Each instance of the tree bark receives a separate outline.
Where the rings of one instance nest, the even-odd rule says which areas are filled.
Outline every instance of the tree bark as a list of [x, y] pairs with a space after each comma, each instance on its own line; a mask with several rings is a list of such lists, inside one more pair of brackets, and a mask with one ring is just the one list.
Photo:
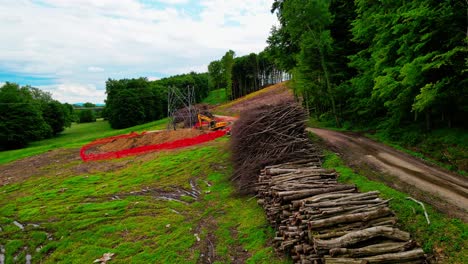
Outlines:
[[387, 207], [386, 207], [368, 212], [352, 214], [342, 215], [332, 217], [320, 220], [313, 221], [309, 222], [309, 228], [314, 229], [332, 226], [339, 224], [346, 223], [358, 222], [362, 221], [364, 222], [386, 216], [392, 214], [391, 210]]
[[[424, 257], [424, 251], [421, 249], [414, 249], [414, 250], [403, 252], [395, 253], [391, 253], [374, 256], [357, 259], [349, 258], [337, 258], [325, 257], [325, 263], [333, 263], [331, 264], [340, 263], [352, 263], [350, 264], [357, 263], [361, 264], [364, 263], [387, 263], [391, 262], [404, 263], [414, 263], [411, 261], [416, 261]], [[422, 263], [421, 259], [419, 262], [413, 262], [416, 263]]]
[[307, 190], [297, 191], [293, 193], [288, 192], [288, 195], [279, 195], [277, 196], [282, 197], [283, 201], [289, 201], [296, 200], [308, 197], [315, 195], [332, 192], [342, 190], [348, 190], [357, 188], [353, 185], [341, 185], [337, 186], [333, 186], [335, 187], [317, 189], [311, 190]]
[[389, 253], [402, 252], [415, 247], [415, 241], [409, 241], [407, 242], [396, 242], [382, 243], [368, 246], [360, 248], [354, 248], [350, 249], [346, 248], [334, 248], [330, 250], [330, 254], [332, 257], [342, 255], [346, 255], [346, 257], [359, 257], [377, 255]]
[[389, 227], [380, 226], [376, 227], [373, 227], [362, 230], [350, 232], [350, 233], [335, 239], [327, 240], [314, 239], [315, 247], [317, 249], [324, 249], [328, 250], [334, 248], [341, 248], [345, 247], [380, 236], [389, 238], [394, 240], [401, 241], [408, 241], [410, 238], [410, 234], [395, 228]]

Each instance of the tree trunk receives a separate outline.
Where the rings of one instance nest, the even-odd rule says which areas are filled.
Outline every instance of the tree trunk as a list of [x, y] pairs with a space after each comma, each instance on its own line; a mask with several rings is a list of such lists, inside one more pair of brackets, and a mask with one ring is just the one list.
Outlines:
[[382, 226], [374, 227], [352, 232], [348, 234], [335, 239], [327, 240], [314, 239], [316, 249], [324, 249], [328, 250], [334, 248], [341, 248], [356, 244], [360, 242], [368, 240], [379, 236], [401, 241], [408, 241], [410, 238], [410, 234], [395, 228]]
[[400, 263], [413, 263], [412, 261], [416, 261], [415, 263], [421, 263], [421, 261], [417, 262], [418, 259], [422, 259], [424, 256], [424, 251], [421, 249], [414, 249], [414, 250], [403, 252], [395, 253], [391, 253], [374, 256], [357, 259], [349, 258], [333, 258], [325, 257], [325, 263], [352, 263], [350, 264], [357, 263], [387, 263], [391, 262], [391, 263], [395, 262]]
[[324, 227], [328, 227], [344, 223], [360, 222], [360, 221], [364, 222], [389, 215], [393, 212], [387, 207], [386, 207], [368, 212], [351, 214], [340, 215], [328, 218], [309, 222], [309, 228], [314, 229], [319, 229]]
[[382, 243], [368, 246], [360, 248], [354, 248], [350, 249], [346, 248], [335, 248], [330, 250], [330, 254], [332, 257], [341, 255], [345, 255], [348, 257], [353, 257], [353, 258], [357, 257], [370, 256], [384, 254], [389, 253], [402, 252], [415, 247], [416, 245], [414, 241], [410, 241], [408, 242], [396, 242]]
[[319, 50], [321, 65], [324, 72], [327, 89], [332, 105], [332, 109], [337, 127], [341, 127], [341, 123], [340, 122], [337, 114], [336, 105], [334, 97], [331, 86], [330, 77], [329, 79], [329, 74], [325, 61], [325, 59], [322, 48], [320, 47], [319, 46]]

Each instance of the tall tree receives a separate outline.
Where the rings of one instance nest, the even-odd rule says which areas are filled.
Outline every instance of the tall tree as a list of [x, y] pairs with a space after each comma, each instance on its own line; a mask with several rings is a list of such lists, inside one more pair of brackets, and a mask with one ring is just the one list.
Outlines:
[[[275, 44], [270, 48], [274, 51], [285, 53], [288, 49], [292, 49], [297, 52], [295, 63], [282, 59], [283, 65], [292, 67], [294, 73], [298, 91], [303, 97], [306, 95], [317, 95], [322, 89], [315, 89], [323, 85], [325, 89], [327, 97], [330, 102], [332, 112], [337, 126], [341, 125], [340, 119], [338, 113], [334, 87], [338, 86], [334, 80], [331, 70], [333, 63], [331, 54], [333, 54], [333, 39], [329, 28], [333, 20], [333, 16], [330, 12], [330, 1], [324, 0], [310, 0], [306, 1], [298, 0], [291, 0], [289, 1], [275, 1], [273, 5], [273, 11], [276, 11], [281, 25], [281, 29], [274, 29], [273, 34], [270, 38], [270, 43]], [[311, 76], [315, 80], [315, 86], [308, 85], [314, 80], [310, 80]], [[305, 98], [307, 103], [308, 98]]]
[[43, 118], [52, 130], [52, 135], [56, 135], [64, 130], [67, 125], [70, 126], [69, 120], [69, 116], [67, 114], [67, 110], [59, 101], [53, 100], [42, 106], [41, 110]]
[[43, 138], [51, 133], [51, 128], [44, 120], [42, 116], [39, 104], [34, 100], [30, 90], [26, 87], [21, 88], [16, 84], [8, 82], [0, 88], [0, 148], [5, 149], [25, 147], [29, 142]]
[[208, 71], [210, 78], [211, 83], [212, 83], [214, 88], [216, 89], [220, 89], [221, 85], [225, 84], [225, 77], [223, 74], [223, 65], [221, 61], [217, 60], [216, 61], [212, 61], [208, 66]]
[[234, 65], [234, 60], [235, 52], [231, 50], [230, 50], [222, 57], [221, 61], [223, 65], [223, 71], [226, 83], [226, 94], [229, 99], [232, 99], [232, 92], [231, 94], [232, 88], [232, 69]]

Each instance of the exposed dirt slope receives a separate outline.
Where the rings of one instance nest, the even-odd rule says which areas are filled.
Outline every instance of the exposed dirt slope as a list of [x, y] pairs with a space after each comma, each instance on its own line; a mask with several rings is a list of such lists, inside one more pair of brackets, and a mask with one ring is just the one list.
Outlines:
[[363, 136], [353, 133], [347, 133], [315, 128], [308, 128], [308, 130], [316, 134], [322, 138], [334, 149], [341, 153], [348, 164], [354, 167], [361, 167], [366, 166], [385, 174], [382, 176], [373, 176], [397, 189], [405, 191], [413, 196], [430, 204], [449, 215], [461, 218], [466, 222], [468, 221], [468, 178], [455, 174], [446, 170], [426, 163], [419, 159], [380, 143], [374, 141]]
[[265, 88], [242, 97], [215, 108], [215, 112], [221, 113], [225, 115], [238, 115], [242, 111], [248, 110], [255, 107], [262, 105], [270, 105], [286, 101], [292, 101], [294, 100], [292, 92], [286, 85], [286, 82], [282, 82]]
[[116, 151], [133, 148], [141, 146], [145, 146], [164, 143], [165, 142], [169, 142], [181, 139], [194, 137], [200, 135], [204, 133], [204, 131], [196, 129], [179, 129], [177, 130], [167, 130], [151, 132], [143, 134], [137, 137], [127, 138], [119, 138], [115, 139], [108, 143], [100, 145], [96, 145], [88, 150], [88, 153], [99, 153]]

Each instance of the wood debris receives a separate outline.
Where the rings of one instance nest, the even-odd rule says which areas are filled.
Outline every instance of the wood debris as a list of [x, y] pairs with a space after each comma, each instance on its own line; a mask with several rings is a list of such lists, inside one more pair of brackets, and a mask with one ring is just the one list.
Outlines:
[[410, 238], [410, 234], [399, 229], [395, 225], [397, 220], [388, 206], [389, 200], [380, 199], [378, 191], [359, 193], [354, 185], [337, 183], [338, 174], [332, 170], [326, 170], [317, 166], [318, 159], [303, 160], [265, 167], [261, 172], [256, 185], [258, 202], [265, 209], [268, 221], [277, 229], [274, 244], [277, 249], [291, 255], [295, 263], [307, 264], [320, 263], [423, 263], [425, 256], [423, 250]]
[[94, 260], [93, 264], [94, 263], [98, 263], [105, 264], [110, 260], [111, 260], [112, 256], [116, 255], [113, 253], [104, 253], [102, 257], [98, 259]]

